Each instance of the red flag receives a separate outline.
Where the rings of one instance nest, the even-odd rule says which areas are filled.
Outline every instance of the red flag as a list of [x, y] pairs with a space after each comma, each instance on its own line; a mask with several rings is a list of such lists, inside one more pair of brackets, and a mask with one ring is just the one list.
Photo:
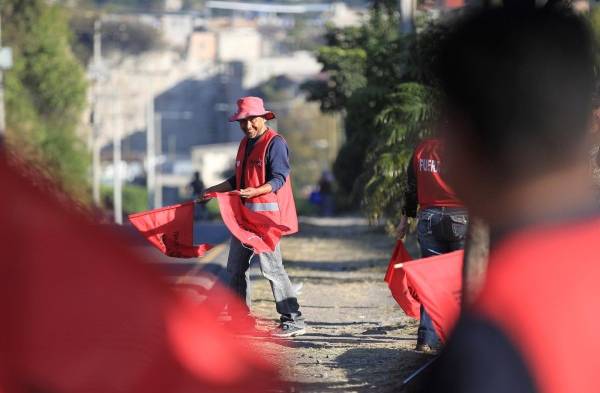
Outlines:
[[460, 312], [460, 300], [462, 284], [462, 264], [464, 251], [460, 250], [454, 252], [416, 260], [404, 263], [399, 268], [405, 272], [408, 284], [416, 294], [418, 299], [432, 319], [435, 330], [442, 341], [446, 340]]
[[183, 258], [191, 258], [201, 256], [213, 246], [208, 244], [193, 245], [194, 201], [185, 203], [156, 209], [129, 215], [128, 217], [130, 221], [142, 234], [148, 241], [165, 254], [172, 257]]
[[387, 270], [383, 280], [389, 284], [390, 283], [394, 273], [394, 265], [412, 260], [412, 258], [406, 249], [402, 240], [397, 240], [396, 244], [389, 262]]
[[226, 295], [224, 290], [211, 288], [213, 295], [200, 305], [179, 298], [144, 259], [124, 246], [121, 237], [86, 220], [65, 201], [60, 202], [42, 188], [43, 181], [35, 180], [36, 186], [5, 166], [0, 157], [0, 181], [7, 192], [0, 193], [0, 237], [3, 246], [0, 250], [0, 307], [3, 322], [0, 326], [0, 389], [7, 392], [26, 391], [44, 391], [62, 393], [96, 392], [111, 393], [257, 392], [282, 390], [277, 381], [277, 369], [262, 356], [257, 347], [219, 324], [215, 316], [222, 308], [222, 301], [228, 302], [229, 310], [244, 310], [233, 295]]
[[217, 198], [222, 219], [229, 230], [237, 239], [244, 244], [252, 247], [255, 253], [270, 252], [274, 251], [284, 232], [290, 228], [276, 223], [264, 215], [255, 212], [245, 207], [240, 197], [239, 191], [224, 193], [210, 193], [205, 196], [211, 198]]
[[412, 260], [410, 255], [404, 246], [403, 240], [398, 240], [392, 254], [384, 280], [387, 283], [394, 298], [402, 310], [410, 317], [420, 319], [420, 314], [421, 304], [416, 297], [414, 291], [408, 284], [404, 270], [397, 268], [399, 264]]
[[407, 315], [417, 319], [420, 319], [420, 303], [413, 290], [409, 285], [404, 270], [400, 269], [398, 264], [412, 260], [402, 241], [398, 240], [389, 263], [387, 271], [384, 279], [387, 283], [394, 298], [398, 304]]

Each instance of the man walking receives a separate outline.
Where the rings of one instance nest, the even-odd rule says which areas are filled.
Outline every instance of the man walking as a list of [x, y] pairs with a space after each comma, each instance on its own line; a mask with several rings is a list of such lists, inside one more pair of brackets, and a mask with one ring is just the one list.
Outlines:
[[[463, 204], [456, 196], [443, 177], [444, 167], [442, 140], [436, 138], [429, 138], [421, 142], [415, 149], [407, 170], [407, 181], [403, 214], [396, 233], [401, 239], [405, 236], [408, 223], [408, 217], [417, 217], [417, 207], [420, 208], [418, 215], [417, 235], [422, 257], [427, 257], [452, 252], [463, 248], [466, 233], [467, 221], [467, 212]], [[416, 350], [427, 352], [437, 349], [440, 344], [439, 339], [434, 329], [432, 321], [422, 305], [420, 319]]]
[[[240, 143], [236, 160], [235, 175], [223, 182], [207, 189], [204, 193], [238, 190], [246, 208], [270, 218], [274, 223], [290, 228], [285, 234], [297, 232], [298, 225], [290, 178], [290, 168], [288, 147], [284, 139], [274, 130], [269, 128], [265, 122], [276, 117], [274, 113], [265, 109], [262, 99], [257, 97], [244, 97], [237, 101], [238, 110], [229, 120], [238, 122], [245, 136]], [[275, 301], [277, 311], [280, 315], [280, 325], [274, 335], [280, 337], [291, 337], [305, 334], [305, 324], [300, 310], [295, 291], [283, 266], [279, 243], [273, 252], [253, 253], [252, 249], [243, 244], [236, 238], [232, 236], [227, 266], [231, 289], [246, 301], [249, 309], [251, 303], [249, 267], [252, 260], [258, 260], [262, 274], [270, 283]]]

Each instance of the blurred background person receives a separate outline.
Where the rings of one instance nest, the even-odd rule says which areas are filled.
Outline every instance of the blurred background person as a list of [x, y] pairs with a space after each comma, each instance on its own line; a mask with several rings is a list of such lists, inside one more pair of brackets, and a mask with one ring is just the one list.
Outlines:
[[506, 2], [507, 6], [469, 14], [453, 26], [440, 54], [439, 74], [445, 100], [448, 127], [444, 129], [450, 182], [473, 216], [482, 217], [491, 227], [491, 245], [489, 267], [483, 289], [474, 303], [466, 308], [440, 360], [428, 392], [580, 392], [597, 390], [599, 381], [596, 354], [600, 349], [599, 289], [600, 275], [599, 255], [600, 217], [590, 184], [587, 137], [592, 115], [592, 95], [595, 85], [595, 46], [587, 23], [568, 9], [553, 2], [544, 8], [536, 8], [528, 2]]
[[[195, 200], [201, 197], [205, 189], [204, 183], [202, 181], [201, 176], [199, 171], [195, 171], [191, 180], [187, 187], [191, 194], [193, 199]], [[206, 204], [202, 203], [197, 203], [195, 207], [194, 214], [194, 219], [197, 220], [204, 218], [206, 215]]]
[[188, 190], [190, 190], [194, 199], [198, 198], [203, 194], [205, 187], [203, 182], [202, 181], [201, 176], [199, 171], [195, 171], [192, 178], [191, 182], [188, 185]]
[[329, 217], [333, 216], [334, 212], [335, 204], [335, 199], [333, 187], [333, 175], [330, 171], [326, 170], [322, 174], [318, 184], [318, 190], [320, 194], [320, 215], [324, 217]]

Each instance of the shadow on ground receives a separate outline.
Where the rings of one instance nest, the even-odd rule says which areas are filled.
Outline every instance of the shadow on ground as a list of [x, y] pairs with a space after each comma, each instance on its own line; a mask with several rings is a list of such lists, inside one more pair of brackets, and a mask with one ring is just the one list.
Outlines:
[[[432, 356], [408, 350], [376, 348], [352, 348], [335, 359], [335, 367], [343, 369], [347, 376], [347, 382], [342, 383], [320, 382], [301, 383], [296, 385], [297, 391], [309, 393], [316, 392], [363, 392], [394, 393], [403, 391], [402, 382], [419, 367], [430, 360]], [[412, 385], [411, 392], [419, 392], [419, 386]]]

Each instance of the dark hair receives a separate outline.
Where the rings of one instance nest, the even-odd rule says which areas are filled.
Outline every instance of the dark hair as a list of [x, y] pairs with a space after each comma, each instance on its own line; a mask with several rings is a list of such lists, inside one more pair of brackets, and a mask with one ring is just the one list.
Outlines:
[[591, 33], [585, 21], [570, 10], [554, 8], [506, 8], [495, 7], [464, 15], [452, 27], [441, 48], [438, 69], [439, 82], [450, 110], [459, 113], [468, 123], [464, 134], [491, 165], [500, 165], [499, 170], [510, 176], [546, 170], [553, 165], [560, 165], [581, 143], [587, 128], [595, 83], [594, 66], [594, 45]]

